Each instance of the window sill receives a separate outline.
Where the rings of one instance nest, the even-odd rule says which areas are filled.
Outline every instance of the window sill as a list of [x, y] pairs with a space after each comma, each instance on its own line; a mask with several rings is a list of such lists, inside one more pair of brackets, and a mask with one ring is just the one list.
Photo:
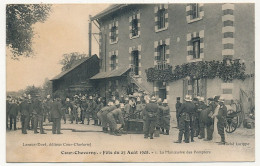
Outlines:
[[159, 29], [155, 30], [155, 32], [159, 32], [164, 31], [168, 29], [168, 27], [166, 27]]
[[196, 19], [189, 20], [188, 24], [189, 22], [189, 24], [195, 22], [202, 20], [202, 17], [198, 17], [200, 18], [194, 18]]
[[135, 39], [140, 37], [139, 33], [137, 36], [133, 36], [129, 38], [131, 39]]
[[111, 42], [110, 41], [111, 46], [113, 44], [117, 44], [118, 43], [118, 39], [117, 41]]
[[187, 62], [196, 62], [203, 61], [203, 58], [199, 58], [197, 59], [192, 59]]

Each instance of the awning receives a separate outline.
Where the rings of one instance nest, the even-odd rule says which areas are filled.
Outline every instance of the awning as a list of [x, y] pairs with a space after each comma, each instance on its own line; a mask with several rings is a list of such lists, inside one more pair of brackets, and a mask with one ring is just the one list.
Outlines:
[[115, 69], [111, 71], [105, 72], [101, 72], [90, 78], [92, 80], [102, 79], [116, 77], [122, 76], [124, 74], [129, 70], [130, 70], [130, 67], [123, 66], [121, 67], [117, 68], [119, 69]]

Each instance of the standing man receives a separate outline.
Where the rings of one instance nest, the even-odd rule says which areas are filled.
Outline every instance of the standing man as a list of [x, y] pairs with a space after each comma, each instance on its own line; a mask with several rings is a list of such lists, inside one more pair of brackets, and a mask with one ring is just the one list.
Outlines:
[[33, 116], [35, 116], [34, 119], [34, 134], [35, 134], [39, 133], [37, 130], [39, 124], [40, 131], [40, 134], [48, 134], [44, 132], [43, 125], [44, 112], [42, 104], [38, 97], [40, 96], [36, 96], [36, 98], [33, 104], [33, 108], [34, 110], [33, 112], [37, 113]]
[[56, 97], [53, 102], [52, 104], [51, 111], [51, 115], [53, 123], [52, 126], [52, 133], [55, 134], [63, 134], [60, 132], [61, 128], [61, 119], [63, 114], [62, 112], [60, 99], [57, 97]]
[[[170, 117], [171, 119], [170, 113], [170, 109], [168, 105], [167, 99], [164, 99], [163, 103], [162, 104], [162, 109], [161, 107], [163, 115], [162, 116], [162, 127], [161, 125], [162, 129], [163, 134], [162, 132], [162, 134], [167, 135], [169, 135], [170, 125]], [[166, 131], [166, 133], [164, 133], [164, 128]]]
[[157, 116], [158, 114], [157, 119], [156, 129], [160, 134], [160, 129], [162, 129], [161, 133], [162, 135], [164, 131], [163, 126], [163, 119], [162, 121], [163, 116], [162, 101], [162, 100], [160, 97], [157, 101], [158, 107], [158, 112]]
[[205, 138], [205, 133], [206, 119], [208, 119], [209, 118], [207, 114], [207, 107], [204, 101], [204, 97], [200, 97], [199, 100], [198, 112], [199, 120], [199, 135], [198, 139], [202, 139]]
[[12, 126], [14, 123], [14, 130], [17, 130], [16, 125], [16, 120], [18, 113], [18, 104], [17, 104], [15, 99], [13, 99], [12, 98], [11, 103], [9, 107], [9, 111], [10, 125], [10, 130], [12, 130]]
[[197, 137], [198, 135], [199, 129], [198, 114], [197, 116], [198, 108], [198, 98], [193, 98], [193, 99], [192, 103], [193, 102], [195, 107], [193, 111], [191, 112], [190, 117], [190, 126], [191, 134], [190, 132], [191, 138], [191, 142], [194, 142], [194, 137]]
[[215, 96], [213, 100], [213, 98], [209, 98], [209, 103], [208, 114], [209, 120], [208, 118], [208, 123], [206, 124], [207, 132], [207, 138], [203, 140], [206, 141], [211, 141], [213, 139], [214, 125], [214, 118], [211, 116], [213, 115], [216, 108], [218, 104], [219, 103], [217, 103], [220, 97], [221, 96]]
[[179, 131], [178, 140], [173, 143], [181, 143], [182, 141], [183, 133], [185, 138], [185, 143], [189, 143], [190, 127], [190, 117], [195, 108], [195, 106], [190, 95], [186, 95], [184, 100], [186, 101], [181, 105], [181, 107], [178, 112], [179, 124]]
[[225, 143], [225, 128], [226, 122], [227, 112], [227, 108], [224, 103], [224, 98], [220, 97], [220, 99], [218, 101], [220, 107], [219, 108], [218, 112], [215, 114], [213, 114], [213, 117], [216, 116], [218, 121], [217, 120], [217, 125], [218, 133], [221, 137], [221, 140], [220, 145], [224, 145]]
[[87, 124], [88, 126], [90, 122], [90, 116], [94, 117], [93, 116], [94, 110], [96, 109], [96, 105], [95, 101], [94, 101], [92, 96], [89, 96], [88, 107], [86, 112]]
[[95, 125], [99, 125], [100, 126], [101, 125], [101, 121], [99, 121], [98, 114], [98, 113], [103, 107], [104, 106], [100, 97], [97, 99], [97, 101], [96, 112], [95, 110], [96, 114], [96, 118], [94, 122]]
[[151, 140], [152, 139], [153, 139], [154, 130], [156, 126], [158, 113], [158, 109], [159, 109], [157, 104], [156, 102], [156, 98], [157, 97], [153, 96], [150, 101], [145, 107], [143, 115], [144, 115], [144, 138], [148, 138], [149, 135]]
[[179, 128], [179, 119], [178, 114], [179, 116], [179, 110], [182, 104], [180, 101], [180, 97], [177, 97], [176, 99], [177, 101], [175, 106], [176, 110], [176, 116], [177, 124], [177, 128]]
[[29, 118], [28, 127], [29, 130], [33, 130], [33, 123], [34, 125], [33, 120], [33, 102], [30, 94], [28, 94], [28, 99], [29, 103], [28, 101], [29, 105], [29, 116], [30, 114]]
[[9, 96], [7, 96], [6, 103], [6, 129], [8, 129], [8, 125], [9, 115], [10, 105], [11, 97]]
[[29, 104], [27, 98], [26, 100], [26, 95], [23, 99], [21, 104], [20, 105], [21, 118], [22, 134], [27, 134], [27, 129], [29, 121]]

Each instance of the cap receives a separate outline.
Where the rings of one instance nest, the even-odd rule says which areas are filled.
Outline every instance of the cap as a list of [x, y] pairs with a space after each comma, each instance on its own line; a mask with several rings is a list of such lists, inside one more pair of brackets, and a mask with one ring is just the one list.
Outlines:
[[175, 98], [178, 100], [180, 100], [180, 97]]
[[124, 108], [124, 104], [122, 102], [120, 105], [120, 108]]

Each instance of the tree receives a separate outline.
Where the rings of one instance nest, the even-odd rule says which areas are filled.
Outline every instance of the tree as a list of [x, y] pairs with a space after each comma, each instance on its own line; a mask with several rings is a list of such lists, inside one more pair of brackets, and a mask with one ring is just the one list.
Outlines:
[[63, 65], [62, 70], [63, 71], [65, 71], [71, 68], [75, 63], [79, 62], [82, 58], [86, 58], [88, 56], [85, 54], [81, 54], [77, 52], [72, 52], [74, 53], [64, 54], [63, 53], [63, 58], [60, 62], [61, 65]]
[[41, 96], [44, 97], [48, 96], [46, 95], [51, 95], [52, 93], [52, 82], [47, 78], [45, 78], [42, 88], [42, 92]]
[[37, 22], [44, 22], [47, 18], [51, 10], [51, 5], [43, 4], [9, 4], [7, 5], [6, 6], [6, 45], [11, 51], [13, 53], [12, 58], [17, 58], [20, 56], [24, 56], [28, 57], [33, 54], [32, 45], [32, 40], [34, 36], [34, 33], [32, 25], [36, 23]]

